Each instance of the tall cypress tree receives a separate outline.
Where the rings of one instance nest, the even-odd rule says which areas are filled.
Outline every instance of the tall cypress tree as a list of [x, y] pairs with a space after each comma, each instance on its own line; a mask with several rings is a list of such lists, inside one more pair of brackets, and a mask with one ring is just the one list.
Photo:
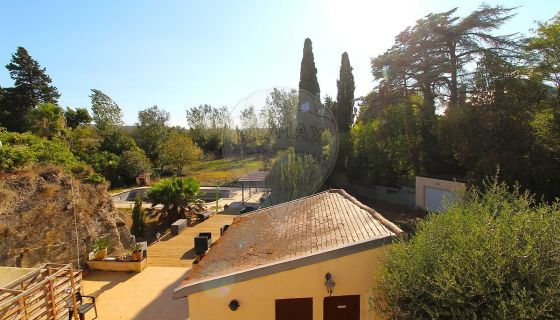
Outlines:
[[319, 84], [317, 78], [317, 70], [315, 66], [313, 53], [312, 48], [312, 43], [310, 39], [306, 38], [304, 43], [303, 56], [301, 64], [300, 74], [299, 89], [307, 91], [315, 97], [320, 98], [320, 91]]
[[338, 93], [337, 94], [337, 102], [335, 106], [335, 115], [339, 131], [342, 133], [348, 133], [352, 124], [355, 112], [354, 107], [354, 92], [355, 88], [354, 79], [352, 72], [353, 69], [350, 64], [348, 55], [345, 51], [342, 56], [339, 78], [337, 82]]
[[60, 95], [55, 87], [51, 85], [52, 80], [46, 73], [46, 69], [41, 67], [38, 62], [31, 57], [25, 48], [19, 46], [16, 52], [12, 56], [11, 61], [6, 67], [10, 73], [11, 78], [15, 81], [15, 85], [13, 89], [8, 91], [8, 95], [4, 97], [2, 105], [3, 123], [9, 130], [16, 131], [25, 131], [28, 127], [28, 122], [27, 117], [30, 110], [41, 103], [51, 103], [56, 104]]

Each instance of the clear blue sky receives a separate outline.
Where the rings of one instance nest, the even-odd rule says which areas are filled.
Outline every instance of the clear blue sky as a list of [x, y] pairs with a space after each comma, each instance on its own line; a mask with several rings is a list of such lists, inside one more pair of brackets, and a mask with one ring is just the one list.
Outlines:
[[[336, 84], [341, 52], [348, 51], [356, 82], [356, 96], [364, 95], [373, 88], [373, 79], [370, 73], [369, 60], [392, 45], [394, 36], [418, 19], [431, 12], [439, 12], [458, 7], [462, 16], [480, 6], [481, 2], [468, 0], [457, 1], [417, 0], [316, 1], [290, 0], [262, 1], [142, 1], [113, 1], [107, 0], [85, 1], [41, 1], [14, 0], [3, 2], [0, 8], [0, 65], [6, 65], [18, 46], [24, 46], [47, 71], [61, 94], [60, 106], [89, 107], [90, 88], [100, 89], [109, 95], [122, 107], [126, 124], [135, 124], [138, 110], [157, 105], [171, 113], [172, 124], [186, 126], [185, 111], [187, 107], [205, 103], [233, 107], [239, 100], [255, 91], [277, 87], [297, 87], [304, 38], [311, 37], [322, 95], [336, 96]], [[549, 20], [560, 8], [560, 0], [502, 0], [487, 3], [519, 7], [517, 16], [508, 23], [502, 31], [506, 33], [520, 32], [526, 34], [535, 26], [534, 21]], [[0, 86], [14, 85], [6, 69], [0, 70]]]

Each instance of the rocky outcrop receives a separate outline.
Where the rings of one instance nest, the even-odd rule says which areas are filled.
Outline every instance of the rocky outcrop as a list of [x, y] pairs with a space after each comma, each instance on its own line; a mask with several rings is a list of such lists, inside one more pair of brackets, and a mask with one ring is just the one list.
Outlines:
[[130, 246], [131, 237], [128, 229], [116, 212], [105, 185], [95, 185], [82, 183], [55, 167], [45, 167], [14, 173], [0, 173], [0, 265], [11, 266], [30, 267], [49, 262], [64, 263], [75, 262], [79, 255], [80, 263], [84, 263], [96, 238], [100, 236], [108, 237], [110, 244], [109, 253], [119, 255], [125, 253]]

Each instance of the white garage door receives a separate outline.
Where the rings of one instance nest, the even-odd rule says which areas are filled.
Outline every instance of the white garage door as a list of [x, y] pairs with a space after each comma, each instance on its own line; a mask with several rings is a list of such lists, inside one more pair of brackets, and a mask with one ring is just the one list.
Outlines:
[[457, 199], [457, 195], [453, 192], [448, 190], [431, 187], [425, 187], [425, 204], [426, 210], [439, 212], [443, 210], [446, 203]]

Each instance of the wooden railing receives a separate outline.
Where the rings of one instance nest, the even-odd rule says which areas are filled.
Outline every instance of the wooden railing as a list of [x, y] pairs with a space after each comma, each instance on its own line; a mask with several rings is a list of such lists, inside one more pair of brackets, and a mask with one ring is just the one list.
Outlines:
[[[81, 270], [75, 270], [71, 264], [46, 264], [5, 286], [0, 288], [0, 320], [31, 320], [48, 319], [50, 320], [67, 319], [68, 315], [68, 308], [66, 304], [66, 299], [72, 297], [72, 302], [76, 311], [75, 292], [82, 290], [82, 275]], [[78, 319], [77, 314], [74, 314], [74, 319]]]

